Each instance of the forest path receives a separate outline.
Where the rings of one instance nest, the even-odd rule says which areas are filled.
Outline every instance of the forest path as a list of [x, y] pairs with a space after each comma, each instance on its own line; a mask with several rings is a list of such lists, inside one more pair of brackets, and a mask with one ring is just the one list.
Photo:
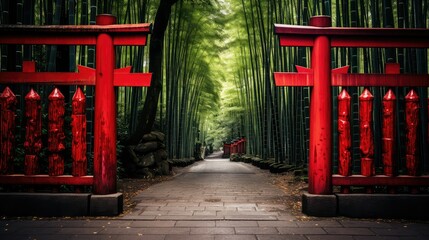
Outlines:
[[221, 159], [219, 152], [203, 161], [198, 162], [182, 170], [180, 174], [170, 181], [163, 182], [152, 186], [132, 199], [137, 203], [132, 212], [124, 216], [124, 219], [165, 220], [210, 220], [214, 221], [225, 220], [247, 220], [252, 221], [265, 220], [294, 220], [293, 216], [287, 212], [286, 205], [283, 204], [284, 193], [273, 185], [268, 182], [265, 173], [259, 169], [245, 163], [231, 162], [227, 159]]

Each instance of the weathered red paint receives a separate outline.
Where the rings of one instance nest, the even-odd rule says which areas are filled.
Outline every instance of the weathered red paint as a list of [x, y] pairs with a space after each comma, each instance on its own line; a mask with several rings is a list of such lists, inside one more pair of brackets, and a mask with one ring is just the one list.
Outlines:
[[[331, 54], [327, 50], [323, 55], [315, 49], [319, 48], [318, 38], [327, 37], [330, 43], [328, 48], [337, 47], [370, 47], [429, 48], [429, 29], [423, 29], [349, 28], [324, 27], [329, 21], [319, 17], [310, 22], [317, 22], [322, 26], [299, 26], [275, 24], [275, 33], [279, 34], [280, 46], [303, 46], [312, 47], [312, 65], [314, 69], [316, 58], [321, 59]], [[347, 186], [357, 185], [362, 186], [367, 186], [367, 192], [372, 192], [371, 186], [381, 185], [394, 186], [429, 186], [429, 177], [391, 177], [379, 178], [380, 176], [371, 177], [375, 174], [373, 165], [372, 132], [372, 126], [367, 125], [362, 127], [361, 135], [366, 139], [361, 145], [363, 164], [362, 168], [363, 174], [371, 176], [354, 175], [350, 176], [333, 175], [332, 180], [334, 185]], [[344, 71], [336, 72], [332, 71], [330, 81], [331, 86], [360, 86], [373, 87], [378, 86], [389, 87], [428, 87], [429, 75], [425, 74], [400, 74], [400, 64], [386, 64], [386, 74], [348, 74]], [[312, 114], [320, 110], [313, 103], [325, 99], [325, 94], [312, 94], [311, 101], [310, 151], [309, 170], [309, 192], [314, 194], [313, 181], [327, 181], [319, 185], [330, 185], [329, 179], [313, 177], [315, 169], [311, 165], [316, 163], [314, 159], [314, 150], [315, 132], [320, 133], [321, 126], [314, 123], [315, 120], [320, 122], [319, 116], [331, 116], [332, 112], [328, 111], [321, 115]], [[302, 71], [297, 68], [299, 73], [274, 73], [276, 86], [314, 86], [320, 82], [315, 71], [306, 69]], [[393, 141], [385, 141], [386, 157], [391, 156], [390, 145]], [[332, 147], [326, 145], [321, 145], [325, 151], [330, 152]], [[389, 139], [392, 135], [385, 134], [385, 140]], [[366, 117], [366, 123], [371, 124], [370, 119]], [[410, 160], [417, 159], [411, 154]], [[326, 105], [330, 106], [330, 101], [325, 101]], [[322, 65], [331, 62], [327, 59]], [[330, 89], [326, 89], [325, 93], [330, 93]], [[324, 68], [327, 75], [329, 68]], [[414, 152], [412, 143], [409, 147]], [[372, 106], [370, 111], [366, 111], [368, 115], [372, 110]], [[330, 165], [325, 169], [331, 169]], [[394, 189], [392, 186], [389, 192]], [[325, 172], [319, 168], [320, 172]], [[390, 169], [387, 165], [386, 170]], [[385, 112], [387, 118], [388, 112]], [[368, 107], [367, 103], [364, 108]]]
[[80, 185], [87, 186], [93, 185], [93, 176], [86, 176], [76, 177], [69, 175], [54, 176], [44, 175], [31, 175], [15, 174], [10, 175], [0, 175], [0, 180], [1, 184], [12, 185]]
[[0, 158], [0, 174], [7, 174], [13, 172], [13, 166], [15, 138], [15, 127], [16, 123], [15, 120], [17, 99], [13, 92], [7, 86], [0, 95]]
[[[90, 68], [78, 65], [78, 73], [70, 72], [0, 72], [0, 83], [5, 84], [12, 83], [17, 84], [22, 83], [29, 84], [33, 83], [42, 84], [65, 85], [95, 85], [95, 69]], [[152, 73], [130, 73], [128, 68], [123, 68], [129, 72], [122, 71], [122, 69], [115, 69], [114, 76], [114, 86], [138, 86], [145, 87], [150, 86]], [[33, 63], [35, 62], [24, 61], [24, 63]]]
[[418, 165], [417, 146], [417, 129], [419, 122], [419, 97], [415, 91], [411, 90], [405, 97], [406, 125], [406, 167], [408, 171], [408, 175], [413, 176], [417, 176]]
[[[316, 194], [330, 194], [332, 191], [331, 179], [332, 171], [332, 166], [331, 162], [332, 156], [332, 115], [327, 113], [332, 113], [331, 82], [331, 73], [330, 40], [328, 36], [324, 35], [319, 35], [314, 38], [314, 42], [311, 60], [311, 66], [313, 70], [314, 78], [314, 83], [311, 91], [310, 114], [310, 132], [309, 155], [309, 193]], [[313, 26], [322, 27], [329, 27], [330, 23], [324, 15], [312, 21]]]
[[[84, 111], [84, 97], [79, 89], [74, 101], [78, 106], [72, 117], [72, 125], [82, 128], [73, 130], [74, 139], [72, 143], [75, 149], [72, 154], [74, 159], [72, 174], [76, 177], [66, 176], [57, 176], [37, 175], [38, 156], [41, 148], [40, 107], [40, 97], [32, 90], [27, 97], [26, 105], [27, 129], [25, 144], [26, 153], [25, 168], [26, 176], [16, 175], [0, 175], [0, 182], [7, 184], [13, 183], [20, 184], [46, 184], [93, 185], [93, 192], [97, 194], [106, 194], [116, 192], [116, 125], [115, 118], [116, 110], [113, 86], [150, 86], [151, 73], [130, 73], [131, 67], [120, 69], [114, 69], [114, 45], [129, 45], [142, 46], [147, 44], [147, 36], [151, 30], [151, 24], [115, 25], [115, 17], [108, 15], [97, 16], [97, 25], [79, 26], [52, 26], [0, 25], [0, 44], [87, 45], [96, 45], [97, 52], [96, 57], [97, 66], [96, 70], [78, 66], [78, 73], [68, 72], [35, 72], [35, 62], [23, 61], [23, 72], [0, 72], [0, 84], [15, 84], [19, 83], [32, 84], [77, 85], [96, 85], [96, 119], [94, 135], [96, 148], [94, 166], [94, 178], [90, 176], [80, 177], [86, 174], [86, 146], [85, 141], [86, 123]], [[60, 136], [61, 132], [52, 130], [49, 134], [51, 160], [57, 160], [57, 155], [62, 148], [61, 138], [54, 138], [53, 135]], [[60, 164], [51, 162], [52, 175], [61, 174], [56, 169]], [[58, 124], [54, 123], [57, 119], [50, 123], [54, 129]]]
[[128, 24], [112, 25], [108, 22], [108, 26], [100, 25], [48, 25], [44, 26], [24, 25], [0, 25], [0, 44], [5, 44], [58, 45], [95, 45], [97, 42], [97, 35], [100, 33], [107, 33], [113, 37], [113, 44], [125, 46], [128, 45], [139, 46], [143, 46], [147, 44], [147, 35], [151, 30], [151, 24], [146, 23], [136, 24]]
[[[94, 136], [94, 183], [93, 190], [95, 194], [110, 194], [116, 192], [116, 118], [116, 107], [114, 87], [113, 82], [114, 78], [115, 58], [115, 52], [112, 38], [109, 34], [101, 33], [97, 36], [96, 55], [96, 78], [95, 101]], [[110, 15], [99, 15], [96, 20], [98, 25], [109, 25], [115, 23], [116, 18]]]
[[351, 175], [351, 155], [350, 148], [351, 150], [350, 115], [351, 111], [350, 110], [351, 97], [345, 89], [343, 89], [338, 97], [338, 133], [339, 139], [338, 150], [339, 158], [338, 173], [343, 176], [347, 176]]
[[26, 131], [26, 135], [24, 144], [25, 152], [26, 152], [24, 166], [24, 171], [26, 175], [33, 175], [37, 173], [38, 169], [38, 162], [39, 154], [41, 150], [42, 146], [41, 135], [41, 110], [40, 97], [32, 88], [25, 98], [25, 115], [27, 120]]
[[87, 174], [87, 146], [86, 137], [87, 131], [85, 106], [86, 108], [86, 98], [80, 87], [78, 87], [72, 99], [72, 114], [71, 118], [72, 136], [72, 159], [73, 163], [72, 170], [72, 176], [83, 176]]
[[336, 175], [332, 176], [333, 181], [333, 185], [342, 186], [428, 186], [429, 176], [415, 176], [401, 175], [392, 177], [383, 175], [370, 176], [370, 177], [359, 175], [346, 176]]
[[50, 153], [48, 159], [49, 164], [48, 168], [48, 172], [50, 176], [56, 176], [64, 174], [64, 157], [61, 152], [65, 151], [65, 142], [64, 125], [65, 103], [63, 94], [56, 87], [48, 97], [49, 102], [48, 109], [48, 149]]
[[224, 143], [223, 148], [223, 153], [224, 151], [223, 155], [225, 156], [229, 156], [231, 153], [231, 144]]
[[366, 87], [363, 92], [359, 98], [359, 112], [360, 142], [361, 164], [361, 174], [364, 176], [371, 176], [375, 174], [374, 161], [374, 150], [373, 127], [372, 113], [373, 111], [373, 101], [374, 97]]
[[382, 126], [382, 160], [383, 164], [384, 174], [388, 176], [393, 176], [395, 168], [395, 152], [394, 154], [395, 146], [395, 125], [396, 125], [395, 121], [396, 97], [390, 88], [383, 98], [383, 111], [382, 115], [383, 119]]
[[275, 33], [280, 36], [280, 46], [313, 46], [317, 37], [322, 35], [327, 36], [331, 39], [331, 47], [385, 47], [418, 48], [429, 48], [429, 31], [426, 29], [412, 29], [378, 28], [352, 28], [342, 27], [306, 26], [299, 26], [279, 24], [275, 24]]
[[[349, 86], [359, 86], [378, 87], [382, 86], [391, 87], [404, 87], [408, 86], [423, 87], [427, 87], [429, 80], [429, 76], [421, 74], [403, 74], [399, 75], [379, 74], [355, 74], [335, 73], [333, 69], [331, 76], [331, 86], [340, 86], [344, 87]], [[303, 86], [313, 86], [314, 82], [314, 77], [312, 72], [300, 72], [296, 73], [282, 72], [274, 72], [275, 86], [292, 86], [296, 87]]]

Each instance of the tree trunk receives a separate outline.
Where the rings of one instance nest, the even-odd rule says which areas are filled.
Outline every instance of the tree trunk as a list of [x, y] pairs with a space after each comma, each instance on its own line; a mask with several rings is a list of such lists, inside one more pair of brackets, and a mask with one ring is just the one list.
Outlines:
[[156, 14], [152, 32], [150, 39], [149, 60], [150, 63], [149, 70], [152, 74], [152, 80], [151, 85], [148, 89], [142, 113], [142, 117], [140, 119], [136, 130], [130, 138], [127, 144], [135, 144], [139, 142], [141, 137], [152, 130], [155, 121], [159, 96], [162, 89], [162, 64], [163, 52], [164, 36], [170, 18], [172, 6], [179, 0], [161, 0]]

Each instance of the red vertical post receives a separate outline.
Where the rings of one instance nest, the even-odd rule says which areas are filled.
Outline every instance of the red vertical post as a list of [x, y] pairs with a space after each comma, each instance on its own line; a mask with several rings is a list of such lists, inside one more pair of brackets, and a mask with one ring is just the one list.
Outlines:
[[72, 136], [72, 162], [73, 160], [72, 169], [72, 176], [83, 176], [87, 174], [87, 159], [86, 155], [87, 151], [86, 136], [86, 119], [85, 108], [86, 98], [81, 89], [78, 87], [72, 99], [72, 114], [71, 118]]
[[390, 89], [383, 98], [383, 108], [382, 113], [383, 117], [382, 128], [382, 159], [384, 170], [384, 174], [388, 176], [394, 176], [394, 167], [395, 163], [394, 160], [395, 138], [395, 118], [396, 98], [392, 90]]
[[[311, 64], [314, 74], [314, 84], [311, 92], [310, 115], [310, 137], [309, 160], [309, 193], [314, 194], [330, 194], [332, 191], [332, 116], [331, 75], [331, 49], [329, 37], [321, 35], [315, 37], [312, 51]], [[317, 16], [310, 19], [310, 25], [318, 27], [331, 27], [331, 19], [327, 16]]]
[[41, 134], [41, 110], [40, 97], [32, 88], [25, 98], [25, 115], [27, 120], [26, 129], [26, 135], [24, 144], [25, 152], [26, 152], [24, 166], [24, 171], [26, 175], [32, 175], [37, 173], [38, 169], [38, 155], [40, 152], [42, 147]]
[[225, 157], [229, 157], [231, 152], [231, 144], [224, 143], [223, 150], [224, 151], [223, 156]]
[[374, 97], [366, 87], [365, 89], [359, 98], [359, 110], [360, 132], [360, 141], [361, 163], [361, 174], [365, 176], [370, 176], [374, 175], [375, 170], [374, 165], [374, 158], [373, 160], [374, 152], [374, 144], [372, 124], [373, 99]]
[[[106, 33], [101, 33], [97, 36], [96, 51], [96, 75], [95, 98], [94, 141], [94, 179], [93, 192], [96, 194], [110, 194], [116, 192], [116, 108], [114, 87], [113, 82], [114, 78], [115, 58], [115, 54], [112, 36]], [[110, 25], [116, 23], [116, 18], [111, 15], [99, 15], [96, 19], [97, 25]]]
[[347, 176], [351, 175], [351, 154], [350, 150], [351, 146], [350, 121], [350, 116], [351, 108], [350, 106], [351, 98], [347, 91], [343, 89], [338, 97], [338, 123], [339, 143], [339, 147], [338, 145], [339, 151], [339, 159], [338, 170], [339, 174], [343, 176]]
[[7, 87], [6, 87], [0, 96], [0, 110], [1, 108], [0, 117], [0, 174], [8, 174], [13, 173], [13, 159], [14, 155], [13, 153], [14, 149], [15, 137], [15, 120], [17, 99], [13, 92]]
[[419, 97], [415, 91], [411, 90], [405, 97], [406, 105], [405, 107], [406, 113], [406, 167], [408, 171], [408, 175], [413, 176], [417, 175], [418, 166], [417, 147], [417, 129], [419, 121]]
[[64, 156], [60, 153], [65, 150], [65, 145], [64, 141], [65, 137], [64, 130], [64, 112], [65, 114], [64, 98], [63, 94], [60, 92], [58, 88], [55, 88], [49, 96], [48, 98], [49, 102], [48, 109], [48, 149], [50, 152], [48, 159], [49, 164], [48, 167], [49, 168], [48, 172], [50, 176], [56, 176], [64, 174]]

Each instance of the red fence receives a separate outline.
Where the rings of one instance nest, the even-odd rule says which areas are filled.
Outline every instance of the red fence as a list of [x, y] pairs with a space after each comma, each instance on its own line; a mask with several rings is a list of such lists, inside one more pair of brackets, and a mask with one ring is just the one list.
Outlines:
[[[331, 70], [331, 47], [372, 47], [429, 48], [429, 29], [336, 28], [331, 27], [331, 19], [325, 16], [311, 17], [310, 26], [275, 25], [275, 32], [279, 35], [281, 46], [291, 46], [312, 47], [311, 62], [312, 70], [297, 66], [298, 73], [274, 73], [276, 86], [311, 86], [310, 118], [309, 177], [309, 194], [331, 194], [334, 186], [342, 186], [342, 192], [349, 192], [351, 186], [366, 186], [367, 192], [372, 192], [374, 186], [388, 186], [390, 192], [394, 192], [394, 186], [410, 186], [411, 192], [415, 192], [419, 186], [429, 186], [429, 176], [416, 176], [418, 157], [416, 151], [416, 135], [418, 120], [418, 96], [413, 90], [407, 95], [405, 103], [396, 103], [395, 97], [390, 90], [384, 98], [383, 118], [382, 155], [384, 171], [384, 175], [374, 175], [374, 157], [372, 124], [372, 105], [373, 97], [367, 88], [359, 98], [360, 104], [360, 129], [361, 175], [351, 175], [350, 104], [350, 97], [345, 90], [338, 97], [339, 167], [339, 175], [332, 175], [332, 101], [331, 86], [360, 86], [373, 87], [377, 86], [392, 87], [429, 87], [429, 75], [407, 74], [399, 74], [399, 66], [395, 64], [386, 65], [386, 74], [347, 74], [347, 67]], [[395, 157], [393, 152], [395, 135], [394, 104], [406, 104], [406, 135], [407, 139], [406, 154], [407, 175], [401, 176], [395, 176]]]
[[94, 162], [93, 176], [86, 176], [87, 169], [85, 134], [86, 130], [85, 97], [80, 89], [74, 94], [72, 105], [72, 149], [73, 168], [71, 175], [64, 175], [64, 163], [63, 159], [64, 141], [64, 97], [56, 88], [49, 97], [48, 118], [48, 134], [49, 166], [48, 175], [36, 175], [38, 166], [38, 159], [41, 148], [41, 125], [40, 98], [36, 92], [32, 90], [25, 98], [27, 124], [26, 129], [26, 137], [24, 145], [26, 153], [24, 174], [13, 174], [13, 150], [14, 140], [13, 133], [15, 125], [14, 114], [16, 99], [11, 91], [6, 87], [1, 96], [1, 133], [0, 184], [20, 184], [29, 185], [33, 184], [64, 185], [91, 185], [94, 194], [108, 194], [116, 192], [116, 102], [114, 86], [149, 86], [151, 77], [150, 73], [130, 73], [131, 67], [120, 69], [115, 69], [115, 45], [135, 45], [142, 46], [146, 45], [148, 35], [150, 31], [150, 24], [116, 25], [116, 18], [110, 15], [101, 15], [96, 18], [97, 25], [73, 26], [50, 26], [0, 25], [0, 44], [79, 45], [96, 45], [96, 69], [78, 66], [78, 73], [35, 72], [35, 62], [23, 62], [23, 73], [13, 72], [0, 72], [0, 84], [43, 84], [66, 85], [95, 85], [94, 150]]
[[230, 143], [224, 143], [223, 150], [223, 157], [228, 157], [232, 154], [245, 154], [246, 152], [246, 138], [242, 137], [244, 138], [237, 139], [233, 141]]

